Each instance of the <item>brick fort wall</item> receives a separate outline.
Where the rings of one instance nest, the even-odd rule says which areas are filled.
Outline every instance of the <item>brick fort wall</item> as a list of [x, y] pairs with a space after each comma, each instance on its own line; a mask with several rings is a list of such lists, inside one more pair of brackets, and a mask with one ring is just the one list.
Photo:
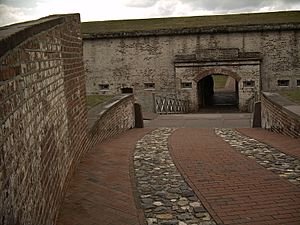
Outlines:
[[262, 124], [262, 128], [268, 129], [274, 132], [281, 133], [290, 136], [294, 138], [300, 138], [300, 116], [299, 114], [300, 110], [300, 106], [296, 104], [289, 101], [278, 94], [274, 93], [264, 92], [262, 95], [261, 102]]
[[[87, 76], [87, 93], [110, 95], [121, 93], [123, 88], [131, 88], [138, 101], [142, 106], [144, 111], [153, 111], [152, 93], [167, 95], [176, 95], [187, 98], [192, 104], [193, 111], [197, 111], [199, 99], [198, 86], [194, 79], [204, 71], [212, 68], [231, 70], [237, 73], [240, 78], [238, 85], [240, 110], [245, 111], [252, 106], [253, 101], [259, 100], [260, 91], [272, 91], [298, 87], [300, 83], [300, 68], [299, 64], [300, 54], [300, 32], [299, 19], [292, 22], [276, 21], [264, 24], [266, 21], [260, 20], [250, 26], [246, 21], [238, 25], [227, 26], [209, 25], [201, 27], [202, 20], [209, 22], [218, 17], [199, 17], [199, 25], [189, 29], [175, 28], [168, 28], [167, 23], [173, 19], [159, 19], [166, 28], [161, 30], [155, 28], [157, 20], [142, 20], [120, 21], [122, 28], [106, 21], [82, 23], [83, 33], [83, 49], [85, 68]], [[151, 27], [145, 30], [137, 26], [136, 29], [130, 29], [124, 33], [122, 29], [143, 23]], [[280, 17], [282, 13], [269, 13], [275, 18]], [[295, 12], [295, 17], [299, 18], [300, 12]], [[184, 23], [184, 19], [176, 18], [180, 22]], [[261, 14], [252, 14], [252, 17], [257, 17]], [[188, 88], [184, 87], [187, 82], [190, 86]], [[225, 18], [230, 18], [233, 16], [228, 14]], [[119, 28], [119, 31], [114, 31], [114, 27]], [[178, 56], [182, 57], [179, 62]], [[110, 25], [110, 29], [105, 29]], [[246, 84], [250, 82], [250, 87]], [[221, 73], [225, 75], [231, 74]]]
[[[80, 31], [80, 20], [79, 15], [70, 15], [45, 18], [34, 22], [25, 23], [18, 33], [9, 36], [2, 40], [1, 45], [17, 45], [1, 57], [1, 119], [2, 123], [1, 134], [1, 183], [0, 190], [1, 195], [0, 224], [52, 224], [64, 192], [66, 179], [74, 158], [84, 150], [87, 124], [85, 102], [85, 80], [83, 71], [82, 48], [82, 41]], [[7, 32], [13, 28], [7, 27]], [[26, 40], [19, 40], [25, 36]]]
[[[55, 224], [59, 209], [71, 176], [82, 155], [90, 149], [98, 141], [106, 139], [134, 126], [133, 101], [133, 95], [115, 101], [113, 105], [108, 105], [103, 116], [94, 118], [94, 124], [89, 131], [86, 104], [85, 75], [84, 77], [82, 41], [80, 30], [80, 19], [79, 14], [48, 16], [39, 20], [14, 25], [1, 28], [0, 33], [0, 96], [1, 124], [0, 167], [0, 225], [23, 224]], [[114, 115], [121, 112], [122, 117]]]

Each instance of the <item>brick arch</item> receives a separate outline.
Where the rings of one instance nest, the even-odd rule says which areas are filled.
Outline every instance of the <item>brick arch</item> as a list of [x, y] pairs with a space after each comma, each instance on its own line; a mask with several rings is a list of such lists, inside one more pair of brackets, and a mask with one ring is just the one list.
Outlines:
[[226, 75], [230, 76], [236, 80], [236, 81], [240, 81], [241, 79], [241, 77], [235, 72], [231, 70], [222, 68], [210, 68], [212, 69], [208, 69], [201, 72], [193, 79], [196, 83], [198, 82], [205, 77], [209, 75], [218, 74]]

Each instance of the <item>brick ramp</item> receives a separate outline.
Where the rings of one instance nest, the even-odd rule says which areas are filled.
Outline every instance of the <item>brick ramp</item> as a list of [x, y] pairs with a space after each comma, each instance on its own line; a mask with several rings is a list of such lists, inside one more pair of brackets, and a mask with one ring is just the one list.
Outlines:
[[132, 178], [133, 174], [132, 160], [133, 154], [133, 150], [137, 141], [142, 138], [145, 134], [151, 131], [151, 129], [133, 129], [118, 137], [103, 143], [98, 144], [84, 159], [80, 164], [73, 177], [63, 204], [60, 213], [57, 225], [130, 225], [134, 225], [143, 224], [143, 216], [136, 207], [134, 195], [134, 187]]
[[291, 138], [291, 137], [272, 132], [269, 131], [264, 129], [258, 128], [238, 128], [237, 130], [243, 134], [249, 137], [253, 138], [271, 146], [283, 152], [294, 156], [300, 159], [300, 139]]
[[253, 160], [246, 157], [235, 151], [219, 137], [218, 138], [212, 129], [183, 128], [176, 130], [169, 140], [172, 154], [175, 163], [188, 182], [193, 188], [216, 221], [220, 224], [253, 224], [257, 225], [264, 224], [300, 224], [300, 192], [299, 188], [262, 167]]

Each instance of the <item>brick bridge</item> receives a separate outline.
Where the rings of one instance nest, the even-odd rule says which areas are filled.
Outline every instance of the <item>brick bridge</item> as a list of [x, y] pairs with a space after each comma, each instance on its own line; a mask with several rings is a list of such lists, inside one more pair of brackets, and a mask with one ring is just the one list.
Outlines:
[[[61, 209], [57, 225], [72, 224], [115, 224], [208, 224], [299, 224], [300, 220], [300, 140], [261, 129], [248, 128], [200, 128], [201, 124], [208, 127], [208, 123], [185, 123], [186, 128], [174, 128], [174, 125], [191, 120], [191, 116], [172, 116], [155, 119], [147, 124], [147, 128], [131, 130], [108, 141], [96, 145], [92, 151], [88, 153], [79, 166], [73, 178]], [[216, 114], [226, 120], [236, 119], [236, 125], [245, 126], [245, 118], [235, 119], [240, 114], [232, 115], [226, 115]], [[216, 120], [212, 120], [213, 127]]]
[[176, 115], [166, 115], [158, 117], [145, 124], [147, 128], [135, 128], [141, 121], [141, 115], [137, 109], [133, 95], [124, 95], [116, 96], [107, 103], [87, 111], [85, 82], [79, 14], [49, 16], [38, 20], [6, 27], [0, 29], [1, 135], [0, 164], [0, 224], [6, 225], [17, 224], [46, 224], [109, 225], [128, 224], [179, 224], [300, 224], [300, 218], [300, 127], [299, 106], [292, 103], [273, 93], [261, 93], [261, 126], [277, 133], [260, 128], [249, 128], [252, 114]]

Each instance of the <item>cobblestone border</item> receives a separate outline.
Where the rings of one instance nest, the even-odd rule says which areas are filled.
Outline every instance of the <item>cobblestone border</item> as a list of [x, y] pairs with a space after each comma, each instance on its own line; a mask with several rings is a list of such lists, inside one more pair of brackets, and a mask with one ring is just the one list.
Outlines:
[[216, 128], [215, 131], [216, 134], [221, 137], [227, 142], [236, 150], [240, 152], [248, 157], [253, 159], [257, 161], [257, 163], [277, 174], [281, 177], [285, 178], [292, 183], [300, 187], [300, 160], [290, 155], [284, 153], [275, 148], [265, 144], [255, 139], [248, 137], [244, 135], [239, 132], [232, 129], [222, 128]]
[[157, 129], [146, 135], [142, 139], [137, 142], [134, 155], [134, 167], [140, 201], [143, 208], [148, 225], [160, 224], [163, 225], [215, 225], [215, 223], [194, 192], [188, 185], [178, 171], [171, 158], [168, 147], [168, 138], [175, 129], [167, 128], [160, 128], [162, 129]]

